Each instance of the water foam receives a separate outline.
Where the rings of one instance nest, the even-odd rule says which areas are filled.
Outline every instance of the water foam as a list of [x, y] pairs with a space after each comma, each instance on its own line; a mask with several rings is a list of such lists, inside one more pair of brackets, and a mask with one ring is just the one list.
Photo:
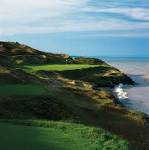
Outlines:
[[120, 84], [115, 86], [114, 91], [118, 99], [128, 99], [127, 92], [124, 91], [123, 86], [124, 86], [121, 82]]

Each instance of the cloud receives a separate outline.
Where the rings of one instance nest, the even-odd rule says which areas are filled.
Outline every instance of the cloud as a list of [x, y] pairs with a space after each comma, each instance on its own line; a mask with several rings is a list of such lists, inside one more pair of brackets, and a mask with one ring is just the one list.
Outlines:
[[29, 34], [44, 33], [63, 32], [72, 32], [91, 31], [115, 31], [126, 30], [124, 31], [130, 30], [134, 31], [135, 30], [149, 29], [149, 23], [141, 23], [137, 25], [134, 23], [125, 22], [120, 20], [116, 20], [111, 19], [101, 20], [100, 21], [92, 19], [93, 20], [84, 21], [80, 20], [74, 21], [76, 20], [70, 21], [64, 21], [60, 23], [53, 23], [56, 25], [51, 24], [47, 25], [38, 25], [30, 26], [26, 25], [11, 27], [6, 27], [1, 30], [0, 31], [1, 34], [11, 35], [16, 34], [24, 34], [22, 33]]
[[23, 23], [27, 23], [33, 21], [39, 20], [43, 18], [54, 17], [60, 17], [65, 15], [76, 10], [78, 8], [85, 3], [86, 3], [86, 0], [80, 0], [82, 1], [76, 0], [41, 0], [43, 1], [35, 0], [1, 0], [0, 11], [0, 21], [7, 22], [12, 22], [12, 23], [16, 22], [21, 24], [23, 21]]
[[[49, 28], [53, 28], [62, 22], [66, 20], [68, 20], [72, 17], [70, 17], [73, 12], [77, 13], [77, 10], [88, 1], [86, 0], [41, 0], [13, 0], [0, 0], [1, 3], [0, 8], [0, 33], [1, 35], [10, 34], [17, 34], [24, 33], [27, 29], [27, 33], [32, 31], [34, 33], [36, 32], [34, 32], [38, 27], [40, 30], [38, 31], [37, 29], [37, 33], [41, 31], [41, 27], [42, 28], [44, 28], [44, 23]], [[21, 30], [24, 29], [26, 29], [25, 30]]]
[[149, 9], [145, 8], [126, 8], [128, 7], [124, 8], [120, 8], [122, 7], [116, 8], [101, 8], [93, 7], [90, 7], [82, 9], [84, 12], [88, 12], [101, 13], [111, 13], [120, 14], [130, 17], [134, 19], [149, 21]]
[[[147, 14], [148, 10], [144, 8], [124, 8], [122, 9], [117, 7], [109, 8], [103, 8], [91, 7], [90, 5], [91, 0], [41, 0], [43, 1], [35, 0], [1, 0], [0, 11], [0, 36], [6, 36], [20, 34], [40, 34], [58, 32], [71, 32], [94, 31], [120, 31], [122, 30], [128, 32], [128, 30], [149, 30], [149, 22], [130, 22], [121, 18], [122, 19], [117, 19], [113, 16], [114, 17], [100, 17], [100, 12], [101, 13], [118, 13], [136, 18], [136, 19], [147, 20], [149, 19]], [[99, 16], [94, 16], [91, 12], [98, 12]], [[136, 34], [139, 36], [141, 33]]]

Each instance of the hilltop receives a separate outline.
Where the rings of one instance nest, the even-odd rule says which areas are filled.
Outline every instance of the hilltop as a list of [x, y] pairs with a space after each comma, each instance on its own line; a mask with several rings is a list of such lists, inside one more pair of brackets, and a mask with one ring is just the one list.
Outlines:
[[65, 63], [67, 58], [68, 60], [69, 58], [69, 56], [67, 55], [59, 54], [55, 54], [43, 52], [35, 49], [23, 44], [21, 44], [17, 42], [0, 42], [0, 53], [1, 57], [7, 58], [11, 63], [16, 64], [28, 64], [32, 63], [36, 64], [53, 63]]
[[73, 59], [73, 58], [66, 54], [57, 54], [49, 53], [41, 51], [38, 50], [30, 47], [26, 45], [18, 43], [19, 42], [0, 42], [0, 57], [8, 58], [11, 62], [11, 63], [18, 64], [46, 64], [44, 63], [50, 64], [48, 63], [54, 64], [52, 63], [59, 64], [68, 64], [75, 63], [75, 64], [79, 63], [98, 64], [102, 63], [103, 62], [97, 59], [93, 59], [87, 60], [89, 59], [78, 58], [74, 60]]
[[[45, 127], [51, 129], [45, 129], [51, 131], [52, 135], [45, 135], [49, 138], [52, 137], [57, 138], [56, 135], [59, 136], [59, 144], [63, 144], [63, 149], [65, 150], [65, 145], [67, 140], [72, 138], [72, 144], [74, 141], [85, 150], [89, 147], [94, 150], [97, 149], [101, 149], [101, 143], [103, 150], [106, 149], [116, 150], [122, 148], [121, 150], [132, 150], [130, 144], [144, 150], [149, 149], [148, 141], [149, 137], [149, 129], [146, 120], [146, 114], [140, 113], [134, 111], [130, 111], [123, 107], [121, 105], [112, 92], [114, 86], [120, 83], [133, 85], [134, 83], [128, 76], [109, 64], [99, 59], [82, 57], [74, 58], [66, 54], [56, 54], [44, 52], [16, 42], [0, 42], [0, 109], [0, 125], [5, 131], [13, 129], [17, 132], [17, 126], [18, 124], [18, 129], [25, 133], [26, 129], [21, 125], [32, 126], [31, 131], [36, 130], [34, 127], [42, 127], [37, 131], [44, 133]], [[92, 144], [87, 146], [86, 148], [76, 140], [77, 138], [84, 142], [87, 145], [89, 138]], [[84, 134], [85, 141], [81, 138]], [[125, 140], [130, 141], [129, 145]], [[62, 141], [62, 136], [66, 140]], [[55, 134], [60, 132], [60, 135]], [[51, 143], [56, 146], [56, 143]], [[81, 126], [75, 124], [82, 124]], [[18, 139], [19, 136], [15, 138]]]
[[[57, 64], [61, 65], [70, 64], [75, 64], [98, 65], [94, 67], [87, 67], [80, 69], [73, 69], [65, 70], [64, 68], [63, 72], [58, 72], [56, 69], [55, 71], [65, 77], [70, 79], [81, 80], [93, 83], [96, 87], [101, 86], [113, 86], [119, 83], [130, 84], [134, 84], [134, 82], [126, 75], [120, 72], [120, 71], [101, 60], [95, 58], [91, 58], [79, 57], [74, 58], [66, 54], [57, 54], [49, 53], [37, 50], [26, 45], [18, 43], [19, 42], [0, 42], [0, 62], [1, 66], [6, 66], [10, 68], [20, 68], [21, 66], [30, 65], [35, 67], [39, 69], [36, 70], [38, 71], [42, 70], [51, 71], [47, 69], [40, 69], [40, 66], [38, 68], [37, 65], [41, 65]], [[12, 73], [17, 75], [19, 71], [20, 74], [20, 71], [14, 69]], [[100, 69], [99, 67], [100, 64]]]

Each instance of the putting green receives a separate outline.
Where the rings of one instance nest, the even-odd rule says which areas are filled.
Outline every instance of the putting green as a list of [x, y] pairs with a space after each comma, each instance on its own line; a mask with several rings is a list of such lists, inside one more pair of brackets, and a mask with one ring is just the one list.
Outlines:
[[72, 70], [81, 69], [94, 67], [98, 67], [100, 65], [95, 65], [81, 64], [57, 64], [59, 65], [54, 64], [51, 64], [47, 65], [26, 65], [22, 67], [26, 69], [24, 70], [30, 71], [32, 72], [41, 70], [52, 71], [61, 71]]

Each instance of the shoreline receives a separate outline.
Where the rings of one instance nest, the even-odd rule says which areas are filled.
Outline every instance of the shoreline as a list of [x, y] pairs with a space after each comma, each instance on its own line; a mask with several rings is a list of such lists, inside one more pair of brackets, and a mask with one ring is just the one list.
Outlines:
[[[144, 124], [145, 124], [149, 125], [149, 114], [146, 113], [136, 109], [134, 109], [130, 107], [128, 107], [122, 102], [121, 101], [118, 97], [115, 91], [114, 92], [114, 88], [113, 87], [111, 91], [114, 98], [113, 101], [113, 103], [117, 104], [121, 107], [125, 109], [127, 110], [125, 111], [132, 111], [138, 114], [141, 114], [144, 119]], [[129, 99], [128, 97], [127, 99], [123, 99], [124, 101], [128, 101]], [[138, 85], [135, 81], [134, 83], [136, 84], [132, 85], [133, 86]], [[131, 86], [129, 85], [124, 85], [127, 86], [128, 89], [128, 86]]]
[[[124, 100], [118, 100], [120, 99], [115, 100], [120, 102], [122, 106], [129, 110], [133, 110], [136, 111], [141, 112], [149, 116], [149, 102], [147, 99], [149, 96], [149, 91], [148, 93], [149, 87], [149, 74], [148, 70], [149, 68], [148, 66], [149, 62], [148, 60], [144, 61], [136, 60], [135, 62], [133, 61], [129, 61], [128, 63], [128, 60], [121, 61], [121, 60], [116, 59], [114, 60], [107, 60], [108, 63], [118, 69], [125, 74], [134, 81], [134, 85], [127, 85], [129, 84], [124, 85], [123, 89], [128, 93], [128, 99]], [[148, 120], [147, 118], [146, 120]]]

